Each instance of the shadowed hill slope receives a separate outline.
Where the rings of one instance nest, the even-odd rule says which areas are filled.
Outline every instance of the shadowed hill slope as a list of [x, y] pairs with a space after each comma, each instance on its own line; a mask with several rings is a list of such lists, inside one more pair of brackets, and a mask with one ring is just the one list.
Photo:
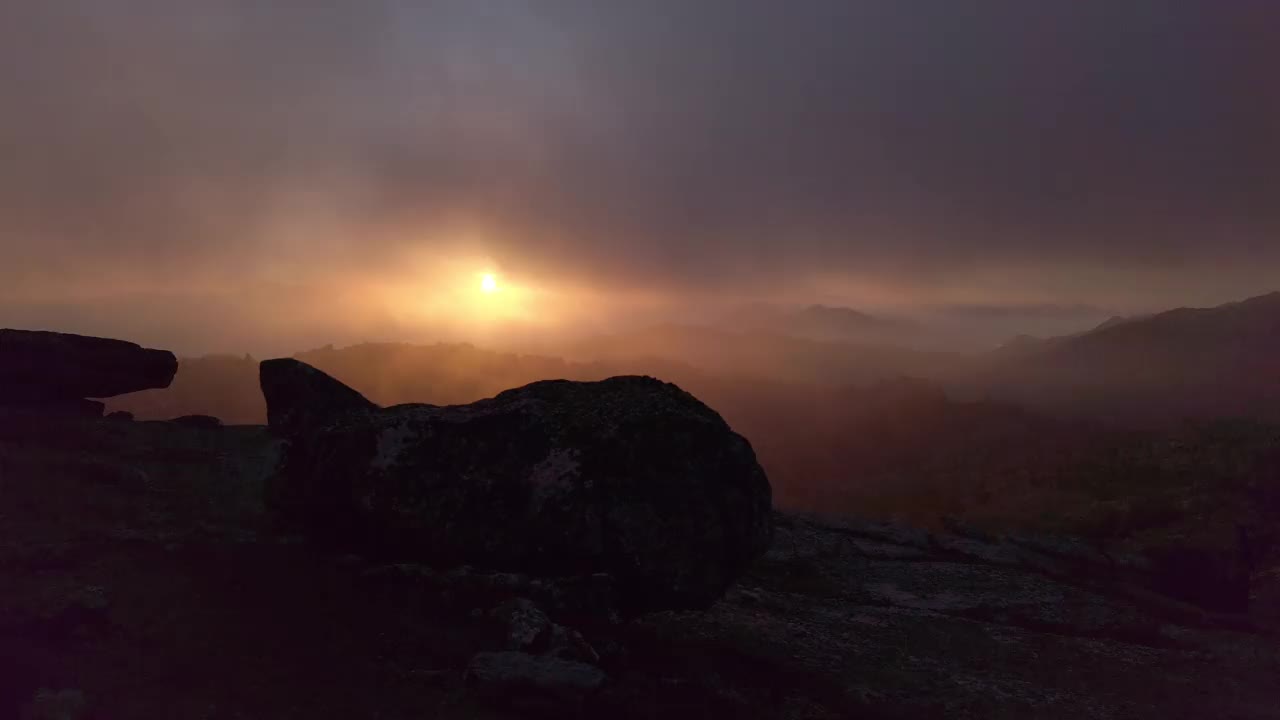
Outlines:
[[1044, 409], [1123, 422], [1149, 424], [1192, 417], [1199, 418], [1230, 416], [1280, 420], [1280, 292], [1235, 303], [1204, 309], [1184, 308], [1122, 322], [1108, 323], [1085, 334], [1018, 345], [1013, 352], [996, 353], [974, 383], [989, 396]]

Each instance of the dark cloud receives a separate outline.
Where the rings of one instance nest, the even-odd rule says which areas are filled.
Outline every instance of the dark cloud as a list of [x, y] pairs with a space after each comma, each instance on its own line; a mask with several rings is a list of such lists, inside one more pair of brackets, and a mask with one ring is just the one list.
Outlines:
[[374, 277], [412, 253], [472, 251], [532, 277], [672, 292], [825, 293], [813, 300], [860, 300], [859, 288], [931, 303], [1084, 302], [1127, 307], [1229, 297], [1264, 289], [1266, 267], [1280, 261], [1280, 35], [1280, 10], [1268, 0], [985, 2], [866, 0], [646, 2], [405, 2], [397, 0], [261, 3], [247, 0], [12, 2], [0, 11], [0, 216], [1, 280], [27, 300], [69, 284], [197, 285], [329, 282], [345, 271]]

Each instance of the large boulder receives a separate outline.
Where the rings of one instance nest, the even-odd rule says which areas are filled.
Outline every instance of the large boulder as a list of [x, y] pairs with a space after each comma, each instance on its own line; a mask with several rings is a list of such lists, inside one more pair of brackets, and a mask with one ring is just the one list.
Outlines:
[[285, 520], [316, 537], [437, 566], [471, 565], [489, 569], [559, 577], [611, 574], [629, 610], [709, 606], [768, 544], [771, 537], [771, 489], [748, 441], [733, 432], [717, 413], [674, 385], [646, 377], [617, 377], [599, 382], [544, 381], [504, 392], [493, 398], [461, 406], [404, 405], [381, 409], [318, 370], [296, 361], [266, 361], [260, 370], [272, 428], [287, 439], [277, 473], [268, 484], [267, 503]]
[[321, 422], [334, 415], [354, 411], [374, 411], [378, 407], [353, 389], [311, 366], [290, 357], [263, 361], [259, 367], [260, 385], [267, 404], [268, 423], [272, 429], [282, 433], [293, 432], [312, 422]]
[[169, 351], [147, 349], [125, 341], [50, 332], [0, 329], [0, 404], [25, 405], [72, 403], [85, 398], [104, 398], [137, 391], [169, 387], [177, 370], [177, 358]]

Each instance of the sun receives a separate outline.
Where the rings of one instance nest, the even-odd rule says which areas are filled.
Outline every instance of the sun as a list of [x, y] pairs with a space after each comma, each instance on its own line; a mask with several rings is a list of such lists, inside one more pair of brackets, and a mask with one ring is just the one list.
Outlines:
[[487, 294], [496, 293], [499, 289], [497, 279], [495, 275], [491, 273], [484, 273], [481, 277], [481, 291]]

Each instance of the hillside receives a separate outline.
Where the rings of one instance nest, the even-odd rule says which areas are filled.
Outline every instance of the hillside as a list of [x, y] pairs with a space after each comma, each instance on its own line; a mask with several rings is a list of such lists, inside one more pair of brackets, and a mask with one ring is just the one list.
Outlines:
[[986, 365], [964, 384], [986, 396], [1055, 412], [1133, 423], [1150, 424], [1192, 418], [1229, 417], [1280, 419], [1280, 292], [1203, 310], [1184, 308], [1122, 322], [1109, 322], [1084, 334], [1035, 342], [1023, 341], [989, 357]]
[[[863, 385], [902, 376], [937, 377], [953, 371], [965, 362], [965, 356], [955, 353], [924, 351], [886, 344], [811, 339], [792, 326], [785, 330], [729, 330], [706, 326], [666, 324], [631, 332], [595, 336], [570, 343], [561, 351], [564, 356], [575, 360], [613, 362], [653, 358], [692, 365], [711, 373], [795, 383], [831, 386]], [[823, 316], [839, 310], [824, 309], [819, 311]]]
[[716, 326], [730, 331], [774, 334], [824, 342], [900, 346], [910, 347], [921, 343], [928, 331], [910, 319], [872, 314], [847, 307], [816, 304], [799, 307], [754, 304], [734, 309], [718, 320]]

